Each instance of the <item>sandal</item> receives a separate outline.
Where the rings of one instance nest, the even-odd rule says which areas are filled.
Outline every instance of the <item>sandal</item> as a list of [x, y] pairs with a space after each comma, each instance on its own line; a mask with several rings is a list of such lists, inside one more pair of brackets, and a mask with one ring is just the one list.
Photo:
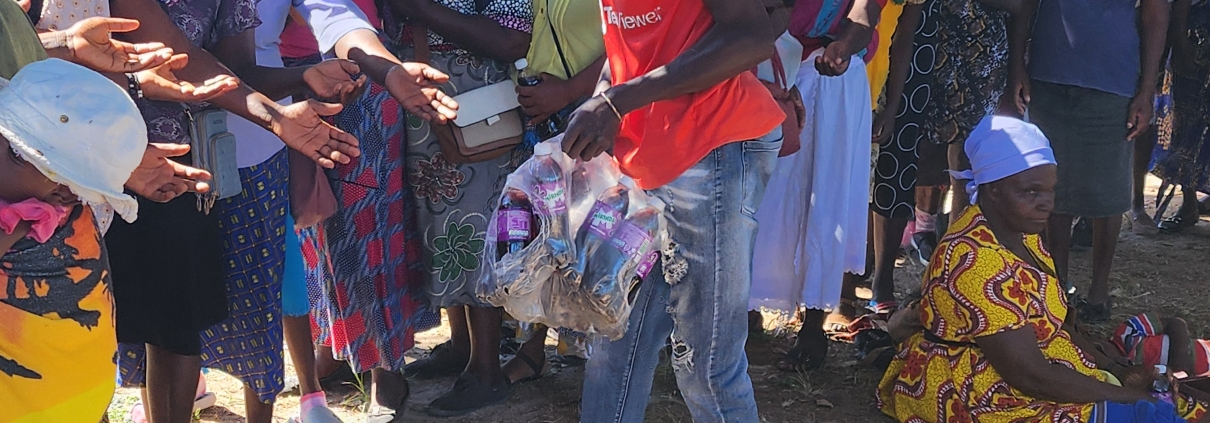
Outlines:
[[796, 339], [794, 344], [786, 354], [784, 358], [777, 363], [776, 367], [780, 370], [790, 372], [814, 370], [822, 367], [826, 359], [829, 347], [829, 339], [821, 328], [801, 335]]
[[512, 393], [513, 385], [504, 380], [493, 386], [484, 385], [476, 376], [469, 374], [463, 374], [455, 383], [451, 390], [434, 400], [426, 409], [426, 413], [436, 417], [455, 417], [467, 414], [483, 408], [507, 402]]
[[448, 341], [434, 347], [427, 356], [405, 366], [403, 370], [404, 377], [413, 378], [421, 380], [455, 376], [461, 373], [465, 368], [469, 359], [469, 355], [460, 357], [452, 351], [452, 341]]
[[1172, 234], [1179, 233], [1187, 229], [1193, 228], [1200, 219], [1196, 218], [1187, 218], [1179, 214], [1165, 219], [1158, 225], [1161, 232]]
[[544, 365], [539, 363], [533, 359], [522, 353], [519, 353], [513, 356], [513, 360], [519, 360], [529, 368], [533, 372], [529, 376], [513, 381], [509, 380], [511, 385], [517, 385], [534, 381], [541, 379], [543, 377]]
[[837, 308], [826, 316], [823, 327], [825, 335], [848, 332], [849, 326], [858, 316], [859, 310], [852, 299], [842, 298]]

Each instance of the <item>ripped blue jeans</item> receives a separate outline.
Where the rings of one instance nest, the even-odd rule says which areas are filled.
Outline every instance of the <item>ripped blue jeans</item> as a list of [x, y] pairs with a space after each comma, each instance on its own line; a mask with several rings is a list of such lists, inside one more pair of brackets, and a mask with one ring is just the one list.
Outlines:
[[674, 246], [664, 254], [663, 262], [641, 286], [625, 337], [612, 342], [599, 339], [587, 364], [581, 407], [581, 423], [642, 422], [651, 392], [655, 369], [666, 340], [671, 336], [673, 348], [672, 362], [679, 388], [695, 422], [759, 422], [744, 348], [747, 335], [747, 312], [751, 282], [752, 250], [758, 224], [753, 216], [763, 196], [781, 145], [780, 130], [758, 140], [733, 143], [718, 148], [672, 183], [649, 192], [665, 201], [668, 231]]

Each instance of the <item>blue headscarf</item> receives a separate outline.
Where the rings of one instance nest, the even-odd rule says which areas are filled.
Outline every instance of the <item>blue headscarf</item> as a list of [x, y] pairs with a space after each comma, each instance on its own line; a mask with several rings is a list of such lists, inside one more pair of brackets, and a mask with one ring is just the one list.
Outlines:
[[978, 191], [978, 186], [994, 182], [1017, 174], [1032, 168], [1049, 164], [1057, 164], [1047, 138], [1037, 126], [1012, 117], [1000, 116], [986, 116], [974, 129], [965, 143], [965, 152], [971, 163], [971, 169], [966, 171], [950, 171], [957, 180], [965, 180], [971, 204], [976, 204]]

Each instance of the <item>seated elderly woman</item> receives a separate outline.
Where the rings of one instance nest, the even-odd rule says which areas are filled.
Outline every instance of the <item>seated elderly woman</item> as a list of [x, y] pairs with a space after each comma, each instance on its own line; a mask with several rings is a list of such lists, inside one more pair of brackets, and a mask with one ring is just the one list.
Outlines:
[[959, 177], [967, 180], [972, 205], [953, 223], [937, 249], [924, 278], [919, 313], [921, 328], [905, 340], [880, 385], [878, 397], [880, 410], [902, 422], [1197, 422], [1206, 407], [1179, 397], [1176, 405], [1156, 400], [1148, 393], [1156, 374], [1153, 368], [1119, 366], [1092, 347], [1078, 331], [1067, 325], [1069, 307], [1040, 237], [1053, 207], [1057, 167], [1047, 140], [1037, 127], [1014, 118], [987, 117], [976, 127], [965, 146], [973, 168]]

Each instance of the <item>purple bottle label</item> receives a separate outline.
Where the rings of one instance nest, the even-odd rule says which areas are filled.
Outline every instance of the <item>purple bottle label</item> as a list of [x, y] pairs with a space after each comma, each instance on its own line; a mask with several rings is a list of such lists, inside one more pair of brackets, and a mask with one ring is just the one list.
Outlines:
[[547, 214], [552, 216], [562, 214], [567, 211], [567, 206], [565, 190], [562, 184], [557, 181], [540, 183], [535, 187], [540, 199], [539, 203], [542, 210]]
[[502, 242], [523, 241], [527, 241], [531, 239], [532, 231], [531, 225], [532, 217], [531, 213], [525, 210], [517, 209], [500, 210], [497, 214], [497, 223], [498, 235], [497, 240]]
[[629, 222], [623, 222], [618, 228], [611, 239], [610, 242], [630, 259], [636, 259], [643, 256], [650, 251], [652, 238], [645, 230]]
[[650, 273], [661, 256], [658, 251], [652, 251], [644, 257], [639, 263], [636, 269], [637, 278], [644, 279]]
[[610, 206], [600, 202], [596, 202], [590, 212], [586, 224], [589, 224], [589, 231], [602, 238], [609, 238], [618, 227], [621, 221], [622, 216], [617, 210]]

